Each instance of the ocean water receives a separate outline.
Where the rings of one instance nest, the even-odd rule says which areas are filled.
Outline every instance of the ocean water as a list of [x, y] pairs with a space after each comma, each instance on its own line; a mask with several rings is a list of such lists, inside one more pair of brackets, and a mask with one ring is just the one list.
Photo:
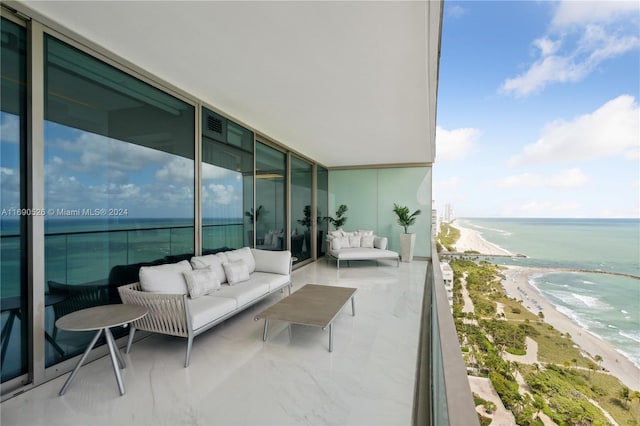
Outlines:
[[[45, 220], [45, 281], [55, 281], [67, 284], [82, 284], [98, 281], [106, 282], [113, 267], [117, 265], [124, 265], [161, 259], [167, 256], [194, 252], [194, 228], [192, 219], [164, 218], [117, 218], [110, 220], [99, 218], [68, 218], [62, 219]], [[20, 292], [20, 241], [18, 220], [3, 219], [0, 223], [0, 236], [2, 240], [0, 247], [0, 292], [3, 297], [19, 296]], [[242, 247], [244, 240], [244, 227], [242, 218], [204, 218], [203, 223], [203, 240], [204, 248], [233, 247]]]
[[[536, 267], [565, 268], [627, 274], [640, 277], [640, 219], [504, 219], [470, 218], [456, 220], [460, 225], [478, 231], [484, 239], [513, 253], [525, 254], [528, 258], [493, 258], [494, 263]], [[640, 278], [607, 274], [580, 272], [553, 272], [531, 276], [531, 284], [538, 288], [544, 297], [558, 309], [587, 331], [609, 342], [623, 355], [640, 367]]]

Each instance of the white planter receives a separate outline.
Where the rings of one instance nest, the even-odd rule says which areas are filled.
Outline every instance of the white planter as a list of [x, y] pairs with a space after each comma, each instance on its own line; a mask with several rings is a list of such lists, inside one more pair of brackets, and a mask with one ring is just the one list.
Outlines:
[[415, 239], [416, 235], [413, 233], [400, 233], [401, 260], [404, 262], [411, 262], [413, 258], [414, 249], [415, 243]]

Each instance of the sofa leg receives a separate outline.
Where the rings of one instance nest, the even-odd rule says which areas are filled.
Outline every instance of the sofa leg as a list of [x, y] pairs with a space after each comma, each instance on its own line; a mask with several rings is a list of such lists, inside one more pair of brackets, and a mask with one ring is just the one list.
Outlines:
[[130, 325], [130, 329], [129, 333], [128, 340], [126, 348], [126, 353], [129, 353], [132, 345], [136, 329], [133, 325]]
[[185, 363], [185, 367], [186, 369], [189, 365], [191, 352], [193, 340], [193, 336], [190, 335], [188, 338], [187, 348], [186, 352]]

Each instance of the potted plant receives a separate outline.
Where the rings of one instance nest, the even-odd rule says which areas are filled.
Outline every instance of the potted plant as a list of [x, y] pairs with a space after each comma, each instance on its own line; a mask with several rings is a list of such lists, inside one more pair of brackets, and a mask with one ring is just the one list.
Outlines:
[[347, 219], [348, 218], [343, 215], [347, 212], [348, 208], [345, 204], [341, 204], [338, 208], [336, 212], [336, 218], [331, 217], [329, 216], [325, 218], [325, 219], [335, 227], [335, 229], [339, 229], [341, 227], [346, 223]]
[[[250, 208], [250, 210], [245, 212], [245, 216], [247, 216], [251, 225], [252, 229], [248, 230], [247, 234], [249, 242], [249, 245], [253, 247], [254, 241], [254, 232], [253, 227], [255, 226], [257, 230], [258, 222], [260, 215], [263, 211], [263, 206], [261, 205], [254, 211], [254, 207]], [[254, 220], [255, 217], [255, 222]]]
[[305, 247], [309, 256], [311, 255], [310, 250], [311, 243], [310, 232], [312, 222], [311, 221], [311, 205], [305, 205], [303, 212], [304, 216], [303, 219], [298, 219], [297, 222], [306, 228], [304, 232]]
[[415, 243], [415, 233], [408, 233], [408, 228], [415, 223], [417, 216], [421, 214], [421, 210], [416, 210], [412, 214], [407, 206], [401, 206], [394, 203], [394, 207], [393, 211], [397, 217], [397, 223], [404, 228], [404, 233], [400, 235], [401, 257], [403, 262], [412, 262]]

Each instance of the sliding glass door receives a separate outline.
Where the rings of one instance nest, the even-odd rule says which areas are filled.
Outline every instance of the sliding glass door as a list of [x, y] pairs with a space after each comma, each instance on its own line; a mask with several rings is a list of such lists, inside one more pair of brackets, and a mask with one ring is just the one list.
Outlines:
[[0, 357], [2, 382], [26, 373], [28, 364], [27, 343], [28, 315], [27, 305], [26, 246], [26, 228], [27, 222], [25, 172], [26, 138], [26, 29], [2, 17], [1, 24], [2, 36], [0, 68], [1, 79], [0, 88], [0, 176], [0, 208], [2, 212], [0, 219], [0, 262], [1, 350]]
[[[107, 64], [51, 36], [45, 35], [44, 203], [48, 213], [45, 219], [45, 279], [48, 304], [45, 327], [49, 334], [45, 348], [47, 366], [82, 352], [91, 336], [56, 330], [54, 323], [60, 316], [83, 307], [118, 302], [117, 285], [123, 284], [120, 274], [124, 266], [146, 262], [163, 262], [194, 253], [194, 160], [195, 110], [193, 106]], [[137, 272], [127, 280], [137, 281]]]
[[256, 206], [254, 210], [256, 227], [256, 248], [271, 250], [286, 250], [285, 234], [286, 226], [286, 154], [261, 142], [256, 142]]
[[313, 168], [311, 163], [292, 155], [290, 162], [291, 190], [291, 237], [290, 235], [292, 256], [297, 258], [296, 263], [312, 258], [312, 252], [311, 248], [314, 240], [312, 236], [313, 223], [316, 219], [316, 214], [313, 210], [312, 197], [312, 172]]

